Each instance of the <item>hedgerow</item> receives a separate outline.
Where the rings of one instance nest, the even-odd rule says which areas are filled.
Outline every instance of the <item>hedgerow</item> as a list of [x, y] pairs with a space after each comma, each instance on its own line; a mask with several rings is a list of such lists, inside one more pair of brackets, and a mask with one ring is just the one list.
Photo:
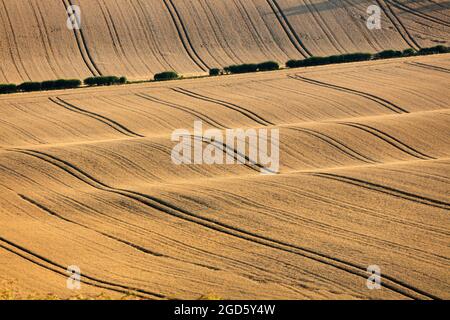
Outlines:
[[232, 74], [236, 74], [247, 73], [256, 72], [258, 69], [258, 65], [256, 64], [243, 64], [239, 65], [232, 65], [225, 68], [224, 69], [225, 73]]
[[115, 76], [98, 76], [96, 77], [91, 77], [84, 79], [84, 84], [88, 86], [106, 86], [118, 84], [122, 84], [124, 80], [126, 83], [126, 78], [124, 77], [120, 78]]
[[[372, 60], [425, 55], [450, 53], [450, 48], [442, 45], [432, 46], [434, 47], [422, 48], [417, 51], [411, 48], [402, 51], [392, 50], [385, 50], [375, 54], [365, 53], [356, 53], [337, 55], [322, 57], [313, 56], [302, 60], [290, 60], [285, 64], [289, 68], [293, 68], [314, 66]], [[0, 94], [5, 94], [19, 92], [27, 92], [45, 90], [51, 90], [75, 88], [82, 86], [82, 82], [77, 79], [59, 79], [40, 82], [25, 82], [19, 85], [11, 84], [0, 84]], [[222, 70], [218, 68], [213, 68], [209, 70], [210, 76], [216, 76], [224, 74], [235, 74], [262, 71], [278, 70], [280, 67], [278, 63], [274, 61], [268, 61], [257, 64], [250, 63], [238, 65], [233, 65], [226, 67]], [[128, 83], [127, 77], [118, 77], [114, 76], [87, 77], [83, 82], [88, 86], [100, 86], [124, 84]], [[154, 80], [159, 81], [179, 79], [180, 75], [176, 72], [172, 71], [166, 71], [155, 75]]]
[[13, 93], [17, 92], [17, 86], [14, 84], [0, 84], [0, 94], [4, 94]]
[[43, 81], [41, 84], [41, 89], [44, 90], [50, 90], [65, 89], [76, 88], [80, 86], [81, 86], [82, 82], [80, 80], [76, 79], [61, 79], [57, 80]]
[[221, 70], [218, 68], [213, 68], [209, 70], [209, 75], [212, 76], [219, 76], [221, 74]]
[[278, 63], [274, 61], [268, 61], [257, 64], [249, 63], [245, 64], [235, 65], [228, 66], [224, 68], [223, 73], [228, 74], [235, 74], [250, 73], [260, 71], [267, 71], [278, 70], [280, 67]]
[[39, 82], [24, 82], [17, 87], [18, 91], [29, 92], [36, 91], [40, 91], [42, 87], [41, 83]]
[[257, 67], [258, 71], [268, 71], [279, 70], [280, 67], [278, 63], [274, 61], [265, 61], [267, 62], [260, 63]]
[[354, 53], [350, 54], [335, 55], [324, 57], [318, 57], [314, 56], [303, 60], [291, 60], [286, 63], [286, 66], [290, 68], [304, 67], [324, 65], [331, 64], [354, 62], [371, 60], [373, 57], [373, 55], [369, 53]]
[[408, 49], [403, 50], [402, 54], [404, 58], [405, 57], [408, 57], [416, 55], [416, 51], [414, 49], [410, 48]]
[[161, 81], [174, 80], [179, 78], [180, 77], [177, 72], [171, 71], [167, 71], [165, 72], [159, 73], [154, 75], [154, 80], [157, 81]]
[[[82, 81], [77, 79], [59, 79], [57, 80], [51, 80], [40, 82], [25, 82], [17, 86], [14, 84], [0, 84], [0, 94], [19, 92], [26, 92], [46, 90], [53, 90], [64, 89], [77, 88], [82, 85]], [[127, 83], [127, 77], [104, 76], [99, 77], [91, 77], [84, 80], [85, 84], [90, 86], [99, 85], [104, 85], [123, 84]]]
[[402, 51], [389, 50], [385, 50], [378, 53], [374, 56], [374, 59], [385, 59], [402, 57], [404, 56]]
[[126, 84], [128, 81], [126, 77], [124, 76], [123, 76], [119, 78], [119, 84]]
[[358, 53], [338, 55], [323, 57], [317, 57], [315, 56], [301, 60], [290, 60], [286, 63], [286, 67], [290, 68], [294, 68], [314, 66], [342, 63], [373, 60], [374, 59], [384, 59], [402, 57], [418, 56], [423, 55], [446, 53], [450, 53], [450, 47], [439, 45], [428, 48], [423, 48], [418, 51], [410, 48], [402, 51], [390, 50], [385, 50], [375, 54], [365, 53]]
[[426, 48], [422, 48], [418, 51], [418, 55], [424, 55], [437, 54], [446, 53], [450, 53], [450, 47], [448, 47], [441, 45], [437, 45], [437, 46]]

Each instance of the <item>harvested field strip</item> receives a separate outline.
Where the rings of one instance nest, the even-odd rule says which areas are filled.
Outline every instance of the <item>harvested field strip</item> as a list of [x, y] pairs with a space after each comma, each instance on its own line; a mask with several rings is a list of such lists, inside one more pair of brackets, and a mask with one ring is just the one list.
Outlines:
[[410, 65], [421, 67], [430, 70], [437, 71], [446, 73], [450, 73], [450, 69], [448, 69], [436, 66], [431, 65], [418, 62], [406, 62]]
[[[22, 79], [28, 80], [32, 79], [23, 62], [23, 58], [22, 60], [21, 57], [17, 40], [16, 34], [14, 31], [9, 12], [4, 2], [2, 1], [3, 12], [5, 16], [2, 18], [4, 25], [5, 29], [5, 33], [7, 36], [8, 47], [9, 53], [13, 61], [15, 67], [18, 73]], [[9, 38], [11, 34], [12, 39]]]
[[317, 131], [311, 130], [311, 129], [295, 127], [289, 127], [290, 129], [308, 133], [309, 134], [313, 135], [313, 136], [326, 142], [335, 147], [339, 150], [355, 159], [368, 163], [372, 163], [376, 162], [376, 161], [365, 156], [354, 150], [342, 143], [331, 137]]
[[309, 83], [318, 85], [333, 89], [355, 94], [373, 101], [397, 113], [408, 113], [408, 111], [382, 98], [375, 96], [371, 94], [352, 89], [319, 81], [297, 75], [290, 78], [304, 81]]
[[[437, 44], [447, 45], [449, 34], [447, 30], [450, 25], [444, 18], [449, 15], [442, 2], [431, 6], [439, 9], [431, 12], [417, 4], [390, 0], [386, 1], [377, 0], [388, 19], [387, 25], [375, 34], [366, 27], [367, 9], [372, 3], [367, 0], [358, 1], [348, 0], [341, 3], [325, 2], [314, 0], [269, 0], [233, 1], [225, 6], [221, 3], [199, 0], [189, 3], [185, 0], [165, 0], [151, 5], [142, 1], [98, 1], [94, 3], [83, 0], [63, 0], [53, 3], [41, 3], [35, 1], [32, 8], [2, 0], [0, 14], [0, 26], [4, 29], [0, 57], [5, 62], [0, 71], [0, 82], [16, 83], [64, 78], [78, 78], [111, 74], [127, 76], [132, 81], [150, 80], [157, 73], [172, 70], [188, 76], [205, 75], [209, 68], [222, 68], [231, 64], [256, 63], [271, 59], [283, 64], [286, 60], [322, 55], [341, 54], [355, 52], [374, 52], [391, 49], [402, 50], [407, 46], [416, 49]], [[82, 29], [68, 29], [65, 20], [75, 18], [66, 10], [72, 5], [79, 5], [83, 12]], [[234, 17], [232, 24], [222, 19], [221, 14]], [[52, 10], [52, 14], [44, 15], [47, 10]], [[33, 56], [26, 55], [32, 50]]]
[[[417, 64], [449, 69], [448, 54], [270, 72], [160, 83], [133, 84], [129, 86], [95, 87], [61, 92], [56, 96], [50, 92], [23, 93], [0, 97], [0, 246], [4, 259], [0, 258], [0, 272], [18, 283], [25, 294], [30, 290], [70, 297], [73, 293], [66, 290], [67, 265], [77, 265], [82, 269], [83, 292], [132, 295], [145, 299], [195, 299], [210, 292], [227, 299], [447, 299], [449, 258], [447, 221], [450, 204], [448, 200], [450, 154], [447, 73]], [[195, 121], [203, 121], [203, 131], [212, 129], [225, 137], [229, 129], [270, 132], [257, 143], [271, 142], [271, 129], [279, 129], [279, 169], [263, 176], [270, 163], [246, 153], [252, 140], [238, 140], [241, 144], [199, 135], [194, 126]], [[203, 151], [215, 149], [216, 159], [233, 159], [233, 164], [195, 164], [191, 154], [183, 152], [181, 165], [172, 161], [174, 149], [173, 133], [181, 128], [191, 144], [188, 151], [199, 145]], [[382, 271], [383, 290], [368, 290], [366, 286], [369, 265], [379, 265]], [[280, 0], [285, 15], [293, 23], [296, 15]], [[186, 8], [177, 0], [177, 5], [184, 16]], [[314, 3], [317, 10], [327, 8]]]
[[414, 38], [413, 38], [408, 30], [391, 8], [385, 1], [386, 0], [376, 0], [376, 1], [393, 24], [399, 33], [408, 45], [412, 48], [416, 49], [420, 49], [421, 47]]
[[387, 2], [400, 9], [411, 13], [414, 15], [436, 23], [445, 26], [450, 27], [450, 23], [441, 19], [437, 18], [421, 12], [406, 5], [401, 3], [401, 2], [394, 0], [386, 0]]
[[195, 110], [188, 108], [178, 104], [176, 104], [156, 98], [144, 93], [138, 94], [140, 93], [136, 93], [137, 96], [150, 101], [183, 111], [188, 113], [217, 128], [226, 129], [227, 127], [208, 116], [200, 113]]
[[141, 252], [155, 256], [163, 256], [162, 254], [154, 252], [150, 250], [137, 245], [130, 242], [105, 233], [100, 231], [95, 230], [90, 227], [80, 223], [76, 221], [65, 218], [59, 214], [52, 211], [41, 204], [24, 195], [19, 195], [22, 199], [32, 204], [52, 216], [70, 223], [77, 225], [95, 232], [101, 235], [131, 247]]
[[199, 94], [189, 90], [178, 87], [177, 88], [173, 88], [173, 90], [179, 93], [184, 94], [190, 97], [210, 102], [221, 105], [236, 111], [244, 115], [250, 119], [263, 126], [274, 125], [274, 124], [270, 122], [265, 120], [255, 113], [245, 108], [232, 103], [227, 102], [219, 99], [216, 99]]
[[58, 105], [64, 108], [73, 112], [76, 112], [95, 119], [105, 124], [119, 132], [127, 136], [134, 137], [144, 137], [140, 135], [131, 131], [115, 121], [98, 114], [84, 110], [75, 106], [72, 104], [66, 102], [60, 98], [56, 97], [57, 98], [49, 98], [49, 100]]
[[288, 36], [291, 42], [302, 55], [304, 57], [308, 57], [312, 56], [311, 52], [307, 49], [298, 35], [292, 26], [290, 22], [279, 5], [276, 0], [267, 0], [267, 2], [276, 16], [281, 25]]
[[[92, 57], [86, 42], [82, 29], [78, 29], [74, 28], [73, 31], [79, 50], [84, 62], [88, 68], [91, 72], [93, 76], [101, 76], [102, 74], [100, 70], [99, 70]], [[73, 5], [72, 1], [70, 0], [62, 0], [63, 3], [66, 11], [68, 7]]]
[[191, 59], [204, 71], [207, 71], [209, 68], [201, 58], [196, 51], [192, 44], [184, 24], [178, 11], [174, 4], [172, 0], [163, 0], [164, 4], [169, 12], [176, 27], [180, 38], [186, 51]]
[[[366, 280], [366, 270], [364, 267], [316, 252], [280, 241], [256, 234], [251, 233], [236, 227], [230, 226], [214, 220], [204, 218], [180, 208], [174, 206], [162, 200], [147, 195], [126, 190], [114, 189], [93, 178], [67, 162], [48, 155], [43, 153], [29, 150], [20, 150], [19, 152], [35, 157], [52, 164], [92, 186], [109, 192], [113, 192], [138, 201], [153, 208], [187, 221], [195, 223], [210, 229], [269, 247], [303, 256], [321, 263], [327, 264], [339, 269], [362, 277]], [[419, 289], [397, 280], [385, 274], [385, 287], [410, 298], [424, 298], [436, 299], [438, 298]], [[131, 289], [139, 292], [140, 290]]]
[[[59, 274], [66, 278], [67, 278], [67, 271], [65, 267], [51, 260], [31, 251], [0, 236], [0, 247], [28, 261], [41, 267]], [[88, 275], [84, 275], [85, 280], [82, 281], [82, 282], [96, 287], [114, 291], [125, 294], [132, 294], [146, 299], [153, 298], [157, 298], [161, 299], [166, 297], [145, 290], [127, 287], [120, 284], [113, 283], [96, 278]]]
[[312, 1], [308, 0], [304, 0], [303, 2], [306, 7], [313, 17], [315, 22], [320, 29], [321, 30], [322, 30], [324, 35], [328, 38], [329, 42], [334, 48], [338, 53], [343, 53], [346, 51], [345, 50], [341, 43], [339, 42], [338, 37], [335, 37], [329, 27], [325, 20], [322, 17]]
[[389, 187], [379, 185], [357, 179], [336, 175], [332, 174], [320, 173], [316, 173], [313, 175], [325, 178], [339, 180], [337, 181], [353, 184], [360, 187], [366, 188], [398, 197], [424, 204], [448, 210], [450, 210], [450, 203], [448, 203], [432, 199], [427, 198], [417, 195], [412, 194], [399, 190], [394, 189]]
[[357, 123], [349, 123], [347, 122], [342, 124], [360, 129], [373, 135], [385, 141], [395, 147], [414, 157], [425, 160], [430, 159], [434, 159], [434, 158], [420, 152], [400, 141], [394, 137], [379, 130], [375, 128]]

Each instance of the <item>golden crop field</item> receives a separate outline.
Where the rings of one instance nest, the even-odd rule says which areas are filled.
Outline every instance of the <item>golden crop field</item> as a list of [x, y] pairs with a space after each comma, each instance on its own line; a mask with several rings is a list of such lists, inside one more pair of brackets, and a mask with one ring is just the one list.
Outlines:
[[[126, 76], [134, 84], [0, 95], [0, 299], [89, 298], [197, 299], [208, 296], [229, 299], [450, 299], [450, 218], [450, 54], [403, 57], [264, 72], [206, 77], [210, 68], [272, 60], [283, 64], [290, 59], [360, 52], [413, 49], [450, 44], [450, 8], [445, 0], [422, 1], [222, 0], [20, 0], [0, 0], [0, 84], [107, 75]], [[382, 30], [369, 30], [366, 26], [366, 9], [374, 2], [381, 6]], [[81, 30], [66, 28], [67, 6], [81, 7]], [[167, 70], [177, 71], [187, 79], [164, 82], [139, 82]], [[369, 290], [370, 266], [380, 267], [382, 290]], [[67, 287], [71, 265], [80, 270], [81, 288], [75, 291]], [[231, 143], [222, 139], [241, 130], [250, 134]]]

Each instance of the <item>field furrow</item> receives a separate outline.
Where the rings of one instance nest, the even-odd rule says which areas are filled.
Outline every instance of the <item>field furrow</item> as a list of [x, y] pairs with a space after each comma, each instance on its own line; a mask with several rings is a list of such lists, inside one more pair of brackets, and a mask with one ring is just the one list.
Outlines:
[[[422, 1], [390, 0], [376, 1], [381, 10], [382, 30], [370, 30], [365, 23], [371, 1], [273, 0], [164, 0], [158, 1], [136, 0], [0, 0], [0, 84], [106, 75], [126, 76], [131, 80], [149, 80], [158, 72], [174, 70], [184, 75], [184, 80], [157, 82], [134, 81], [121, 85], [7, 94], [0, 96], [0, 294], [9, 290], [3, 283], [13, 283], [22, 298], [43, 297], [75, 298], [78, 294], [95, 298], [196, 299], [209, 295], [226, 299], [450, 299], [450, 175], [450, 54], [421, 55], [273, 71], [203, 77], [210, 68], [272, 60], [281, 62], [321, 55], [416, 48], [449, 43], [449, 7], [444, 0]], [[82, 30], [66, 28], [70, 5], [79, 5], [82, 11]], [[382, 289], [369, 290], [370, 265], [381, 268]], [[67, 282], [73, 265], [81, 270], [81, 290], [70, 290]]]

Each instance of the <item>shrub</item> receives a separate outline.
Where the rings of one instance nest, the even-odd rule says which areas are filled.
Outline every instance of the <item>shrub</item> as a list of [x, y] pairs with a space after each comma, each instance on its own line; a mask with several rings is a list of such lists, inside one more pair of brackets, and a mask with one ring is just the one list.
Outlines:
[[56, 86], [60, 88], [67, 88], [65, 89], [73, 88], [81, 87], [82, 83], [80, 80], [76, 79], [64, 79], [60, 80], [57, 80], [56, 82]]
[[256, 72], [258, 69], [258, 65], [256, 64], [241, 64], [234, 68], [232, 68], [233, 73], [247, 73]]
[[119, 78], [115, 76], [101, 76], [103, 77], [98, 77], [98, 85], [110, 85], [119, 84], [120, 78]]
[[53, 81], [43, 81], [41, 84], [41, 89], [44, 90], [51, 90], [55, 89], [56, 83], [55, 85], [56, 81], [51, 80]]
[[242, 64], [240, 65], [233, 65], [229, 66], [224, 69], [226, 73], [235, 74], [245, 73], [256, 72], [258, 69], [258, 65], [256, 64]]
[[439, 46], [433, 47], [431, 48], [435, 50], [435, 52], [440, 53], [450, 53], [450, 47], [448, 47], [441, 45], [437, 45]]
[[292, 60], [288, 61], [287, 66], [293, 68], [300, 67], [304, 67], [321, 65], [328, 64], [330, 63], [328, 58], [320, 57], [312, 57], [302, 60]]
[[108, 76], [106, 77], [101, 77], [103, 78], [101, 84], [102, 85], [109, 85], [120, 84], [120, 78], [115, 76]]
[[177, 73], [173, 71], [168, 71], [156, 74], [155, 73], [154, 80], [157, 81], [164, 81], [178, 79], [179, 77], [178, 73]]
[[261, 71], [266, 71], [279, 70], [280, 67], [278, 63], [274, 61], [269, 61], [265, 62], [258, 64], [258, 70]]
[[123, 76], [119, 78], [119, 84], [126, 84], [128, 81], [126, 77], [124, 76]]
[[221, 70], [217, 68], [213, 68], [209, 70], [209, 75], [212, 76], [219, 76], [221, 74]]
[[5, 94], [17, 92], [17, 86], [14, 84], [0, 84], [0, 94]]
[[292, 60], [294, 59], [287, 61], [286, 63], [286, 67], [291, 68], [297, 68], [302, 66], [302, 61], [304, 60]]
[[41, 86], [42, 90], [50, 90], [63, 89], [76, 88], [80, 86], [82, 84], [80, 80], [76, 79], [58, 79], [60, 80], [45, 81], [41, 83]]
[[232, 65], [225, 68], [224, 67], [224, 72], [228, 74], [233, 74], [250, 73], [260, 71], [265, 71], [278, 70], [280, 67], [278, 63], [274, 61], [268, 61], [258, 64], [248, 64]]
[[288, 61], [286, 65], [291, 68], [302, 67], [314, 66], [321, 65], [329, 64], [331, 60], [327, 57], [311, 57], [303, 60], [292, 60]]
[[289, 68], [293, 68], [314, 66], [331, 64], [344, 63], [354, 62], [361, 61], [367, 61], [372, 59], [373, 55], [369, 53], [354, 53], [350, 54], [335, 55], [324, 57], [315, 57], [315, 56], [302, 60], [290, 60], [285, 64]]
[[442, 45], [438, 45], [436, 46], [427, 48], [423, 48], [418, 51], [418, 54], [421, 55], [437, 54], [442, 53], [450, 53], [450, 47], [447, 47]]
[[41, 83], [39, 82], [25, 82], [21, 84], [16, 88], [20, 91], [28, 92], [35, 91], [40, 91], [41, 89]]
[[373, 55], [369, 53], [350, 53], [352, 54], [347, 54], [337, 55], [326, 57], [328, 63], [345, 63], [363, 61], [367, 61], [372, 59]]
[[83, 80], [85, 81], [83, 81], [85, 85], [91, 86], [98, 85], [98, 81], [97, 77], [90, 77], [85, 79]]
[[312, 57], [304, 60], [306, 66], [310, 66], [323, 65], [330, 64], [330, 58], [328, 57]]
[[121, 82], [120, 78], [119, 78], [115, 76], [100, 76], [96, 77], [91, 77], [84, 79], [84, 83], [89, 86], [105, 86], [117, 84], [120, 84]]
[[422, 48], [417, 52], [410, 48], [403, 51], [387, 50], [378, 53], [374, 55], [367, 53], [356, 53], [348, 54], [336, 55], [325, 57], [312, 57], [302, 60], [290, 60], [285, 64], [289, 68], [293, 68], [313, 66], [331, 64], [352, 62], [361, 61], [365, 61], [373, 59], [384, 59], [400, 57], [407, 57], [417, 55], [423, 55], [443, 53], [450, 53], [450, 48], [442, 45], [432, 47], [428, 48]]
[[402, 55], [402, 56], [407, 57], [413, 56], [416, 55], [416, 51], [414, 49], [410, 48], [408, 49], [403, 50]]
[[403, 52], [399, 51], [391, 50], [384, 50], [384, 51], [377, 53], [375, 56], [376, 59], [384, 59], [401, 57], [403, 56]]

